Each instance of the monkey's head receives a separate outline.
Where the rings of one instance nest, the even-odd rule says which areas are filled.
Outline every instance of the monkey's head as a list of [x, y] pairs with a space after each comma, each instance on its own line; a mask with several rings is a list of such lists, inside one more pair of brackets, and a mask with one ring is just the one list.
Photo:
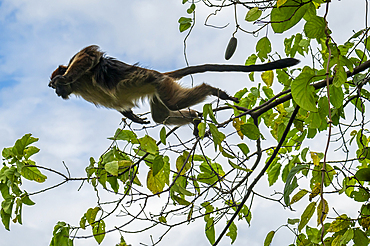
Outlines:
[[67, 69], [67, 67], [62, 65], [60, 65], [52, 74], [50, 78], [49, 87], [51, 87], [56, 90], [57, 95], [62, 97], [64, 99], [68, 99], [70, 94], [72, 93], [72, 89], [69, 83], [66, 83], [66, 79], [65, 78], [63, 75], [64, 75]]
[[67, 70], [67, 66], [61, 65], [55, 70], [54, 70], [52, 74], [51, 75], [50, 80], [49, 87], [52, 87], [51, 82], [55, 76], [56, 77], [58, 75], [64, 75]]

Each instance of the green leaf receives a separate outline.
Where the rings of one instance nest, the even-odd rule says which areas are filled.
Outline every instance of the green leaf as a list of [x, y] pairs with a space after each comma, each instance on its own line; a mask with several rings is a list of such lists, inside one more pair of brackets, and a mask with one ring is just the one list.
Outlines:
[[85, 214], [86, 219], [91, 226], [95, 221], [95, 220], [97, 214], [101, 209], [98, 207], [94, 207], [96, 208], [89, 208]]
[[[176, 168], [179, 173], [182, 168], [180, 175], [184, 175], [191, 167], [191, 163], [189, 159], [191, 159], [190, 158], [187, 160], [189, 154], [189, 153], [190, 152], [184, 151], [182, 155], [179, 156], [176, 160]], [[185, 164], [186, 159], [187, 161]]]
[[159, 155], [156, 155], [153, 161], [152, 166], [153, 172], [153, 176], [156, 176], [162, 169], [164, 165], [164, 163], [163, 156]]
[[294, 80], [291, 86], [292, 96], [294, 100], [301, 108], [306, 110], [309, 111], [316, 112], [318, 111], [316, 106], [315, 89], [312, 85], [309, 84], [313, 81], [311, 81], [314, 76], [314, 74], [313, 70], [307, 67], [306, 68], [308, 69], [304, 69], [302, 73]]
[[166, 224], [167, 222], [166, 218], [164, 216], [160, 216], [158, 220], [162, 223]]
[[40, 172], [37, 168], [37, 167], [32, 166], [34, 167], [28, 166], [27, 165], [23, 167], [21, 171], [21, 175], [25, 178], [29, 180], [32, 180], [37, 182], [42, 183], [48, 178]]
[[337, 65], [335, 68], [336, 73], [335, 73], [333, 81], [333, 85], [337, 87], [340, 87], [346, 82], [347, 78], [347, 73], [345, 71], [343, 66], [341, 66]]
[[308, 147], [307, 147], [303, 149], [301, 153], [301, 156], [302, 160], [306, 162], [306, 156], [309, 149]]
[[39, 138], [35, 138], [31, 136], [33, 134], [25, 134], [24, 136], [16, 141], [14, 146], [13, 149], [13, 153], [18, 157], [23, 156], [25, 148], [29, 145], [39, 140], [37, 139]]
[[[258, 58], [256, 54], [251, 54], [247, 59], [245, 63], [246, 66], [253, 65], [256, 63], [257, 58]], [[243, 93], [243, 94], [248, 91], [247, 90], [246, 87], [243, 91], [242, 89]], [[235, 96], [240, 99], [242, 97], [238, 97], [236, 94]]]
[[99, 220], [101, 221], [96, 222], [92, 225], [92, 229], [95, 240], [100, 244], [103, 240], [105, 236], [105, 222], [103, 220]]
[[147, 135], [142, 138], [139, 139], [140, 145], [140, 146], [142, 150], [154, 155], [157, 153], [158, 153], [158, 147], [155, 140], [149, 136]]
[[360, 202], [364, 202], [368, 201], [370, 197], [367, 191], [361, 188], [357, 191], [356, 190], [351, 192], [350, 197], [354, 199], [355, 201]]
[[25, 195], [21, 197], [21, 202], [24, 204], [31, 206], [35, 204], [35, 202], [34, 202], [29, 198], [28, 194]]
[[178, 196], [174, 195], [170, 196], [180, 205], [182, 205], [187, 206], [191, 204], [191, 203], [184, 199]]
[[241, 125], [241, 132], [247, 137], [252, 140], [257, 140], [260, 136], [261, 135], [258, 128], [254, 124], [250, 123], [246, 123], [246, 124]]
[[135, 133], [131, 131], [127, 130], [117, 129], [114, 136], [115, 137], [111, 137], [107, 139], [114, 140], [121, 140], [128, 141], [134, 144], [137, 143], [137, 137]]
[[263, 61], [268, 58], [267, 55], [267, 54], [271, 52], [271, 43], [267, 37], [263, 37], [257, 42], [256, 47], [256, 51], [259, 58]]
[[[306, 226], [306, 233], [308, 237], [308, 238], [311, 242], [315, 244], [319, 244], [321, 242], [320, 237], [321, 239], [321, 231], [316, 228], [312, 228], [308, 226]], [[333, 244], [332, 246], [334, 246]]]
[[268, 246], [271, 245], [272, 240], [275, 234], [275, 231], [270, 231], [266, 236], [265, 240], [264, 241], [264, 246]]
[[119, 166], [118, 161], [112, 161], [107, 163], [106, 163], [104, 167], [107, 172], [115, 176], [118, 176], [118, 172]]
[[195, 195], [191, 192], [187, 190], [180, 185], [177, 185], [175, 182], [171, 188], [171, 192], [172, 191], [176, 192], [182, 195], [189, 196], [193, 196]]
[[323, 17], [320, 17], [316, 16], [311, 18], [305, 23], [304, 30], [306, 37], [311, 38], [318, 38], [316, 39], [324, 38], [325, 36], [325, 21]]
[[241, 170], [247, 172], [252, 172], [253, 170], [241, 167], [242, 166], [237, 165], [231, 161], [230, 160], [228, 161], [231, 166], [235, 169]]
[[347, 216], [347, 215], [344, 214], [336, 218], [336, 220], [332, 222], [327, 230], [329, 232], [338, 232], [344, 230], [342, 229], [346, 229], [350, 226], [351, 222]]
[[205, 104], [203, 107], [203, 116], [206, 121], [206, 117], [209, 116], [215, 124], [219, 124], [218, 123], [215, 117], [212, 109], [212, 105], [210, 104]]
[[205, 228], [205, 233], [207, 238], [211, 244], [214, 244], [215, 242], [215, 234], [214, 221], [212, 217], [211, 217], [207, 220]]
[[84, 214], [81, 218], [79, 224], [80, 227], [85, 230], [86, 228], [86, 214]]
[[64, 222], [59, 221], [54, 227], [53, 233], [53, 237], [51, 241], [50, 246], [73, 246], [73, 242], [72, 239], [69, 238], [69, 234], [70, 226]]
[[27, 159], [31, 156], [39, 152], [40, 150], [40, 149], [34, 146], [30, 146], [26, 148], [25, 147], [24, 154], [25, 159]]
[[199, 166], [201, 173], [198, 174], [197, 179], [200, 183], [201, 182], [209, 184], [212, 184], [218, 181], [220, 176], [221, 179], [225, 174], [225, 173], [223, 170], [221, 165], [217, 163], [212, 163], [208, 164], [207, 162], [204, 162]]
[[293, 196], [290, 202], [290, 205], [296, 202], [297, 202], [305, 196], [308, 192], [308, 191], [304, 189], [302, 190], [301, 190]]
[[361, 230], [357, 228], [355, 228], [354, 231], [354, 238], [353, 236], [354, 245], [359, 246], [367, 246], [369, 243], [369, 239], [365, 233]]
[[0, 215], [1, 215], [2, 222], [6, 230], [10, 231], [10, 222], [11, 214], [6, 213], [4, 210], [5, 209], [1, 209]]
[[365, 46], [368, 51], [370, 51], [370, 37], [367, 37], [364, 42]]
[[181, 17], [180, 17], [178, 21], [179, 25], [180, 23], [179, 28], [180, 32], [183, 32], [191, 27], [192, 20], [191, 18]]
[[272, 70], [270, 70], [268, 71], [262, 72], [261, 77], [264, 83], [269, 87], [271, 87], [273, 83], [274, 74]]
[[337, 87], [333, 85], [331, 85], [329, 86], [330, 92], [330, 102], [334, 107], [338, 109], [342, 107], [344, 98], [344, 94], [342, 89], [341, 87]]
[[304, 212], [302, 213], [299, 225], [298, 226], [298, 231], [300, 232], [309, 221], [314, 213], [316, 209], [316, 202], [311, 202], [306, 208]]
[[237, 227], [234, 222], [232, 222], [229, 227], [229, 230], [227, 234], [225, 235], [229, 237], [230, 237], [231, 241], [231, 243], [232, 245], [235, 241], [237, 236]]
[[291, 225], [293, 225], [297, 223], [299, 223], [300, 220], [298, 219], [292, 219], [288, 218], [287, 223]]
[[329, 207], [327, 202], [324, 198], [324, 202], [325, 208], [324, 206], [324, 211], [323, 210], [323, 204], [321, 199], [317, 208], [317, 225], [320, 225], [321, 223], [321, 221], [320, 221], [322, 213], [324, 212], [324, 215], [322, 219], [322, 221], [324, 221], [328, 213], [329, 209]]
[[158, 194], [156, 193], [162, 192], [165, 185], [166, 180], [164, 174], [161, 172], [160, 172], [155, 176], [153, 175], [153, 171], [154, 170], [150, 169], [147, 176], [147, 188], [154, 194]]
[[212, 135], [215, 148], [215, 150], [217, 150], [217, 146], [218, 146], [222, 147], [221, 146], [222, 141], [225, 139], [225, 135], [217, 129], [217, 127], [213, 124], [209, 124], [210, 131]]
[[363, 181], [370, 181], [370, 168], [361, 168], [363, 169], [359, 169], [356, 173], [355, 176], [358, 180]]
[[297, 165], [291, 169], [288, 175], [286, 183], [284, 189], [284, 201], [287, 206], [289, 206], [289, 202], [290, 202], [289, 196], [292, 192], [297, 186], [297, 182], [295, 176], [298, 172], [304, 169], [308, 169], [310, 167], [307, 165]]
[[199, 123], [197, 127], [198, 127], [199, 135], [200, 138], [203, 139], [205, 134], [206, 126], [207, 125], [203, 122], [202, 122], [200, 123]]
[[237, 145], [246, 157], [248, 156], [248, 154], [250, 151], [247, 145], [243, 143]]
[[340, 241], [340, 245], [347, 245], [348, 242], [353, 239], [354, 235], [354, 230], [351, 228], [348, 230], [341, 236]]
[[303, 4], [303, 3], [292, 0], [287, 0], [283, 5], [278, 8], [273, 8], [271, 12], [271, 20], [272, 24], [271, 25], [275, 33], [282, 33], [287, 30], [296, 25], [303, 17], [306, 12], [306, 11], [309, 6], [309, 4]]
[[269, 168], [267, 173], [268, 175], [269, 186], [273, 185], [277, 180], [280, 174], [281, 166], [281, 164], [280, 163], [276, 163], [270, 168]]
[[192, 4], [191, 5], [187, 10], [187, 13], [190, 14], [194, 12], [196, 6], [194, 3]]
[[273, 91], [272, 89], [266, 86], [263, 86], [262, 89], [267, 98], [270, 99], [274, 96]]
[[163, 144], [166, 145], [166, 131], [165, 127], [161, 127], [163, 128], [160, 130], [160, 139]]
[[246, 21], [251, 22], [255, 21], [256, 20], [261, 16], [262, 12], [262, 11], [257, 8], [259, 7], [255, 7], [251, 9], [247, 12], [245, 19]]
[[107, 177], [107, 180], [114, 192], [117, 194], [119, 189], [119, 185], [117, 177]]

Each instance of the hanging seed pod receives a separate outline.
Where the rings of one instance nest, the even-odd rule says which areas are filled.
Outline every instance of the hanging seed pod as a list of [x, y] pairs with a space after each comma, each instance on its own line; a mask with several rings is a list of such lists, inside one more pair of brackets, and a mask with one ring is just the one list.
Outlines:
[[225, 59], [228, 60], [231, 58], [235, 51], [237, 46], [237, 39], [234, 37], [232, 37], [229, 42], [225, 53]]

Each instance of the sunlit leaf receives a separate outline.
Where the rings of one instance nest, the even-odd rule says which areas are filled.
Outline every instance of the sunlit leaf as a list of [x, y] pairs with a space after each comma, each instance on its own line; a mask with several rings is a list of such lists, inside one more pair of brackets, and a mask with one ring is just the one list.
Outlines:
[[[317, 225], [320, 225], [321, 223], [321, 218], [322, 214], [324, 214], [322, 220], [323, 221], [324, 221], [329, 211], [329, 207], [327, 202], [324, 198], [324, 202], [323, 204], [321, 199], [317, 208]], [[323, 211], [323, 207], [324, 205], [324, 209]]]
[[21, 173], [23, 177], [29, 180], [31, 180], [35, 181], [39, 183], [42, 183], [48, 178], [40, 172], [37, 168], [38, 167], [31, 166], [27, 166], [27, 165], [22, 168]]
[[309, 221], [314, 213], [316, 208], [316, 202], [311, 202], [306, 208], [302, 214], [301, 217], [300, 222], [298, 226], [298, 231], [301, 231], [304, 227]]
[[92, 226], [93, 234], [95, 239], [98, 243], [99, 245], [102, 242], [105, 236], [105, 222], [103, 220], [99, 220], [101, 221], [95, 222]]
[[225, 235], [229, 237], [230, 237], [231, 241], [231, 243], [232, 245], [235, 241], [237, 236], [237, 227], [234, 222], [232, 222], [229, 227], [229, 230], [227, 234]]
[[155, 155], [158, 151], [158, 147], [155, 140], [149, 136], [147, 135], [142, 138], [139, 139], [140, 146], [142, 150], [152, 154]]
[[151, 168], [147, 175], [147, 188], [154, 194], [156, 194], [162, 191], [165, 185], [165, 177], [163, 173], [161, 172], [160, 172], [155, 176], [153, 175], [153, 171]]
[[262, 11], [257, 8], [259, 7], [255, 7], [251, 9], [247, 12], [245, 19], [246, 21], [251, 22], [255, 21], [256, 20], [261, 16], [262, 12]]
[[270, 246], [273, 238], [275, 234], [275, 231], [270, 231], [266, 236], [265, 240], [264, 241], [264, 246]]
[[327, 230], [329, 232], [338, 232], [349, 227], [351, 223], [347, 215], [343, 214], [335, 219], [336, 220], [332, 222]]
[[118, 176], [118, 170], [119, 166], [118, 161], [114, 161], [106, 163], [104, 167], [107, 172], [115, 176]]
[[267, 71], [266, 71], [261, 74], [261, 77], [264, 83], [269, 87], [271, 87], [273, 83], [274, 75], [273, 71], [271, 70]]
[[302, 190], [301, 190], [293, 196], [290, 202], [290, 204], [292, 204], [299, 201], [301, 199], [308, 193], [308, 191], [304, 189]]

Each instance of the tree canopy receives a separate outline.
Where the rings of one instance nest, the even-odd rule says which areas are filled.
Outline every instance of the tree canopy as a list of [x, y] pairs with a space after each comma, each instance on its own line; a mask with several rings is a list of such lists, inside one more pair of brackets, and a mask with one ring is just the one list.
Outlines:
[[[287, 218], [286, 223], [265, 233], [264, 246], [274, 245], [273, 238], [283, 228], [288, 228], [291, 234], [291, 245], [368, 245], [370, 241], [370, 189], [370, 136], [365, 106], [370, 102], [369, 82], [370, 52], [369, 26], [356, 31], [341, 44], [334, 40], [328, 17], [331, 13], [331, 2], [322, 0], [263, 0], [259, 1], [211, 0], [196, 1], [182, 0], [185, 15], [178, 18], [179, 32], [185, 32], [184, 53], [186, 59], [187, 40], [195, 28], [217, 28], [223, 33], [223, 26], [215, 26], [212, 21], [225, 9], [233, 9], [235, 31], [230, 34], [230, 41], [225, 50], [225, 59], [229, 60], [243, 43], [239, 39], [255, 36], [255, 53], [245, 58], [245, 65], [274, 61], [284, 57], [296, 57], [302, 60], [301, 64], [290, 68], [248, 74], [250, 82], [242, 85], [234, 95], [240, 102], [231, 104], [216, 100], [203, 106], [201, 122], [198, 127], [199, 136], [178, 137], [182, 127], [155, 125], [138, 127], [128, 120], [123, 120], [122, 127], [112, 133], [111, 142], [104, 153], [98, 153], [86, 161], [86, 177], [73, 177], [69, 174], [67, 162], [65, 171], [51, 169], [44, 163], [37, 163], [31, 158], [41, 150], [37, 146], [38, 138], [27, 134], [15, 141], [15, 145], [2, 150], [3, 166], [0, 172], [1, 218], [4, 229], [11, 230], [11, 222], [22, 224], [22, 205], [35, 206], [31, 196], [43, 192], [53, 192], [58, 187], [72, 181], [91, 186], [96, 193], [96, 201], [79, 219], [79, 225], [60, 220], [56, 223], [50, 245], [73, 245], [77, 239], [93, 237], [99, 245], [108, 233], [119, 233], [121, 237], [120, 246], [129, 245], [124, 238], [127, 233], [149, 234], [153, 228], [160, 228], [163, 232], [158, 238], [152, 238], [151, 245], [158, 245], [173, 228], [190, 226], [194, 221], [203, 220], [205, 234], [210, 244], [216, 246], [227, 237], [232, 245], [236, 241], [242, 223], [253, 224], [253, 213], [261, 208], [255, 206], [256, 199], [279, 204], [282, 210], [301, 208], [295, 218]], [[48, 172], [61, 176], [62, 181], [47, 188], [32, 193], [21, 188], [24, 181], [45, 182]], [[264, 193], [256, 187], [265, 179], [269, 185], [278, 187], [274, 194]], [[350, 207], [358, 209], [358, 214], [351, 211], [338, 213], [341, 204], [331, 202], [335, 196]], [[205, 6], [210, 15], [204, 20], [197, 19], [197, 9]], [[270, 41], [277, 32], [285, 36], [283, 44]], [[108, 224], [110, 217], [122, 217], [120, 224]], [[280, 54], [272, 48], [276, 45], [284, 46], [284, 53]]]

